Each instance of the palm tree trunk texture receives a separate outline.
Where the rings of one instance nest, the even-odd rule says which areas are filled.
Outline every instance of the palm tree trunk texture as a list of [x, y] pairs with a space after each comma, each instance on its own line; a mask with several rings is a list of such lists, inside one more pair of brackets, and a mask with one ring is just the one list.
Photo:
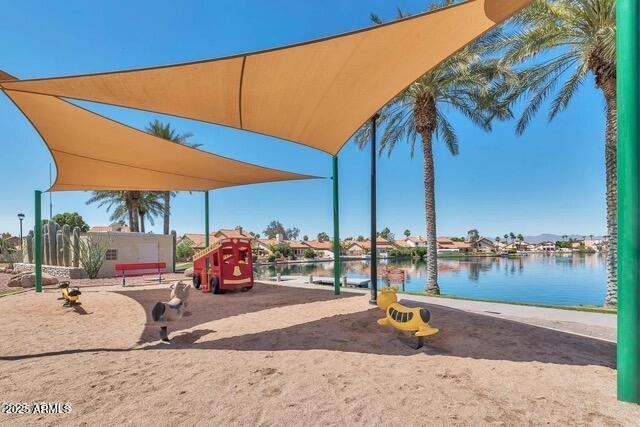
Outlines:
[[612, 78], [602, 84], [601, 86], [603, 90], [606, 102], [606, 127], [605, 150], [606, 179], [607, 223], [608, 243], [607, 262], [607, 286], [606, 305], [617, 305], [617, 237], [618, 233], [617, 226], [617, 102], [616, 79]]
[[145, 225], [144, 216], [144, 212], [139, 211], [140, 227], [140, 232], [145, 233]]
[[129, 206], [127, 206], [127, 211], [129, 214], [129, 230], [131, 231], [135, 231], [133, 221], [134, 223], [133, 214], [133, 208], [131, 205], [131, 201], [128, 201]]
[[427, 277], [426, 292], [432, 294], [439, 294], [437, 259], [437, 241], [436, 220], [435, 197], [435, 169], [434, 165], [432, 144], [433, 140], [433, 134], [436, 128], [436, 108], [435, 101], [432, 96], [428, 96], [423, 99], [417, 101], [414, 108], [414, 114], [416, 127], [416, 131], [421, 135], [423, 148], [424, 174], [425, 207], [427, 251], [426, 257]]
[[422, 136], [423, 143], [424, 171], [425, 208], [426, 224], [427, 256], [426, 257], [427, 276], [426, 293], [439, 294], [437, 259], [437, 240], [436, 221], [435, 198], [435, 174], [432, 147], [432, 134], [424, 132]]
[[169, 192], [164, 192], [163, 195], [164, 208], [163, 217], [163, 234], [167, 235], [169, 234], [170, 224], [170, 205], [171, 193]]
[[132, 191], [131, 198], [131, 214], [132, 220], [130, 226], [132, 232], [139, 232], [139, 202], [140, 194], [136, 191]]

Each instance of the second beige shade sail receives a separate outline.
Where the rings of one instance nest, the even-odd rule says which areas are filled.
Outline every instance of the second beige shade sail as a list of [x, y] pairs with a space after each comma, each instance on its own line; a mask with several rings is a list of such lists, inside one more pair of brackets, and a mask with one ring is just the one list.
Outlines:
[[60, 191], [69, 190], [145, 190], [154, 191], [187, 190], [205, 190], [257, 183], [314, 178], [307, 176], [263, 167], [208, 153], [165, 140], [106, 118], [53, 96], [6, 90], [6, 94], [27, 117], [46, 143], [54, 159], [57, 170], [57, 177], [50, 190]]

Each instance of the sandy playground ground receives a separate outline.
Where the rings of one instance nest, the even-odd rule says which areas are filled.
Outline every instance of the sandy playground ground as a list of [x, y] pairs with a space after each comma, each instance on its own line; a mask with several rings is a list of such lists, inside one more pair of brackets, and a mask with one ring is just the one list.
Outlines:
[[157, 329], [147, 314], [154, 302], [167, 300], [167, 285], [124, 288], [104, 286], [83, 288], [80, 308], [63, 309], [55, 289], [37, 295], [32, 291], [0, 298], [2, 325], [0, 336], [0, 402], [70, 402], [71, 414], [0, 415], [0, 425], [347, 425], [639, 425], [640, 407], [615, 401], [615, 344], [511, 321], [432, 305], [432, 324], [442, 332], [428, 339], [424, 348], [416, 351], [405, 344], [410, 337], [375, 324], [382, 311], [369, 305], [367, 295], [344, 293], [339, 299], [325, 289], [304, 289], [259, 284], [250, 292], [219, 295], [192, 293], [191, 314], [170, 329], [171, 345], [158, 342]]

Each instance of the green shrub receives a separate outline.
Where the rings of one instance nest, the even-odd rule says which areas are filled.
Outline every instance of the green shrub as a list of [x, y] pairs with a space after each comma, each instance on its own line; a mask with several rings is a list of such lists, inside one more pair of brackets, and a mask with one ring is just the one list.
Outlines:
[[394, 257], [406, 257], [411, 255], [411, 250], [407, 248], [395, 248], [389, 251], [389, 256]]
[[280, 254], [278, 257], [282, 256], [287, 257], [291, 254], [291, 249], [287, 244], [283, 243], [277, 243], [279, 244], [271, 245], [270, 248], [271, 252], [275, 254], [277, 253]]
[[176, 257], [181, 260], [186, 260], [192, 258], [195, 252], [191, 242], [187, 240], [182, 240], [176, 247]]
[[315, 251], [313, 249], [309, 248], [304, 250], [304, 258], [311, 259], [313, 259], [317, 257], [317, 255]]
[[427, 249], [424, 247], [419, 247], [419, 246], [411, 249], [411, 253], [413, 257], [419, 258], [421, 259], [425, 257], [427, 253]]

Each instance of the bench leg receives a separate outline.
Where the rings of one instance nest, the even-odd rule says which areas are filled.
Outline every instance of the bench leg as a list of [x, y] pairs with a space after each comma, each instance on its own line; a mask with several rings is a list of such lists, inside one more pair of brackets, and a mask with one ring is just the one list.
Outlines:
[[418, 336], [418, 339], [417, 344], [415, 348], [416, 350], [422, 348], [424, 345], [424, 337], [422, 336]]
[[124, 270], [122, 272], [122, 286], [125, 287], [126, 285], [126, 280]]

